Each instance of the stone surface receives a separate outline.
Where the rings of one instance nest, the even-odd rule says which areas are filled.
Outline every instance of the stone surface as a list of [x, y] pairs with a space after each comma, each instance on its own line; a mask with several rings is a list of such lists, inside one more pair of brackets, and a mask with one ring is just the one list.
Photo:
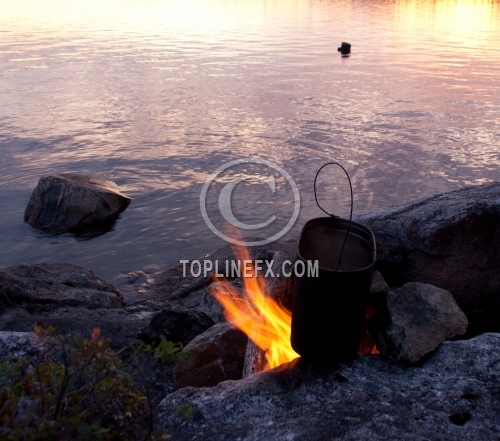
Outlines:
[[213, 326], [203, 333], [194, 338], [183, 350], [188, 353], [187, 359], [174, 367], [174, 390], [188, 386], [205, 387], [212, 387], [225, 380], [235, 380], [242, 379], [243, 359], [247, 342], [247, 338], [245, 334], [228, 323], [220, 323]]
[[[272, 294], [272, 297], [282, 306], [290, 311], [292, 310], [293, 292], [293, 277], [284, 277], [283, 273], [283, 263], [287, 260], [295, 263], [295, 259], [292, 258], [283, 251], [276, 251], [272, 258], [271, 272], [266, 279], [266, 283], [268, 294]], [[292, 266], [289, 265], [286, 267], [288, 272]]]
[[266, 351], [258, 347], [252, 340], [248, 339], [248, 340], [244, 356], [244, 361], [243, 368], [242, 377], [245, 378], [255, 373], [261, 372], [265, 367], [267, 363], [267, 360], [265, 356]]
[[160, 342], [160, 335], [164, 335], [168, 340], [181, 343], [185, 346], [197, 336], [201, 334], [214, 325], [213, 320], [204, 313], [193, 309], [176, 307], [163, 310], [151, 320], [150, 324], [138, 334], [138, 338], [148, 343], [156, 345]]
[[137, 345], [142, 342], [136, 338], [138, 332], [147, 326], [153, 316], [159, 312], [146, 305], [133, 305], [122, 308], [92, 309], [79, 306], [75, 307], [56, 305], [20, 304], [0, 310], [0, 331], [32, 332], [35, 321], [40, 322], [44, 328], [52, 325], [55, 329], [55, 335], [81, 334], [90, 339], [93, 328], [99, 328], [103, 337], [111, 342], [113, 349], [120, 349], [129, 345]]
[[[348, 441], [429, 440], [499, 441], [500, 433], [500, 334], [489, 333], [467, 341], [446, 342], [421, 366], [408, 367], [393, 364], [377, 356], [362, 356], [347, 366], [321, 370], [315, 369], [300, 362], [295, 362], [236, 381], [226, 381], [213, 388], [184, 388], [166, 397], [159, 406], [159, 426], [166, 427], [173, 436], [173, 441], [194, 440], [240, 441], [285, 440], [309, 441], [338, 440]], [[193, 419], [186, 419], [177, 415], [176, 409], [189, 403], [193, 408]]]
[[391, 286], [399, 286], [412, 281], [433, 284], [451, 292], [458, 304], [467, 315], [470, 323], [468, 335], [489, 331], [500, 332], [500, 237], [500, 183], [495, 182], [486, 185], [468, 187], [418, 200], [389, 209], [358, 216], [355, 220], [373, 229], [377, 244], [377, 267]]
[[382, 306], [385, 302], [385, 298], [390, 289], [388, 285], [383, 277], [378, 270], [373, 272], [372, 278], [368, 300], [368, 305], [376, 308]]
[[21, 356], [30, 359], [35, 359], [40, 353], [42, 346], [38, 340], [38, 336], [33, 332], [20, 332], [0, 331], [0, 363], [4, 360], [10, 357], [17, 357]]
[[187, 305], [191, 305], [197, 309], [203, 311], [213, 319], [216, 323], [225, 322], [224, 312], [224, 308], [214, 295], [217, 292], [224, 295], [231, 296], [237, 288], [232, 284], [227, 281], [213, 282], [204, 290], [199, 290], [199, 295], [200, 301], [197, 301], [197, 296], [198, 292], [194, 293], [190, 297], [184, 304]]
[[[206, 276], [202, 273], [196, 277], [190, 273], [190, 264], [186, 265], [184, 273], [184, 265], [180, 264], [172, 268], [148, 275], [147, 282], [126, 286], [120, 285], [121, 289], [126, 290], [128, 295], [133, 296], [139, 295], [143, 298], [155, 302], [163, 307], [171, 307], [178, 306], [194, 308], [204, 312], [216, 322], [223, 321], [223, 310], [210, 293], [210, 285], [217, 282], [209, 271]], [[285, 241], [281, 241], [263, 246], [252, 247], [250, 251], [253, 260], [271, 261], [276, 252], [280, 251], [286, 259], [290, 259], [293, 263], [295, 259], [295, 253], [297, 242], [296, 237]], [[226, 274], [226, 261], [237, 260], [231, 247], [227, 245], [208, 255], [200, 256], [197, 260], [211, 260], [214, 269], [217, 265], [220, 274]], [[241, 277], [232, 277], [229, 270], [227, 281], [238, 288], [242, 287]], [[134, 274], [130, 273], [130, 278], [134, 278]], [[267, 268], [265, 262], [262, 267]], [[253, 240], [256, 238], [248, 238]]]
[[5, 291], [2, 284], [0, 282], [0, 310], [4, 307], [14, 305]]
[[0, 283], [9, 301], [14, 304], [25, 303], [30, 304], [68, 306], [83, 306], [89, 308], [114, 308], [124, 306], [122, 299], [124, 295], [108, 283], [94, 275], [92, 271], [75, 265], [67, 264], [21, 264], [16, 266], [0, 268]]
[[148, 325], [154, 315], [162, 310], [155, 303], [144, 300], [128, 306], [123, 301], [123, 294], [107, 282], [95, 276], [91, 270], [70, 264], [22, 264], [16, 266], [0, 268], [0, 331], [32, 332], [34, 323], [38, 320], [44, 327], [53, 326], [56, 330], [56, 335], [79, 334], [89, 337], [94, 327], [100, 328], [104, 337], [112, 342], [113, 347], [119, 349], [127, 345], [140, 343], [136, 336], [139, 331]]
[[466, 316], [460, 309], [449, 292], [431, 285], [413, 282], [391, 291], [386, 296], [386, 308], [380, 308], [371, 321], [372, 333], [380, 353], [394, 361], [405, 363], [414, 363], [430, 352], [436, 349], [444, 340], [465, 334], [468, 324]]
[[59, 175], [40, 178], [37, 186], [33, 192], [25, 211], [24, 220], [35, 228], [51, 233], [61, 233], [67, 231], [75, 231], [92, 229], [96, 228], [105, 230], [110, 229], [118, 214], [125, 210], [130, 203], [131, 199], [120, 192], [117, 186], [113, 182], [87, 176], [68, 173], [64, 173]]

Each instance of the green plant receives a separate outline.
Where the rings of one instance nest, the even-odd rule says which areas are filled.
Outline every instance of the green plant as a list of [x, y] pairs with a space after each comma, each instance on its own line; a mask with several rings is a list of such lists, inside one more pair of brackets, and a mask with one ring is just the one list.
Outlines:
[[[0, 364], [0, 440], [68, 440], [72, 439], [87, 440], [161, 440], [170, 438], [164, 431], [155, 431], [153, 427], [153, 410], [150, 392], [163, 373], [163, 365], [180, 361], [186, 354], [181, 354], [182, 345], [169, 342], [162, 336], [160, 344], [156, 347], [141, 345], [134, 348], [130, 363], [124, 364], [117, 354], [110, 349], [110, 344], [100, 337], [100, 329], [94, 329], [90, 340], [74, 335], [66, 337], [52, 337], [53, 328], [44, 329], [36, 322], [35, 331], [43, 348], [37, 362], [33, 363], [25, 357], [11, 358]], [[160, 365], [154, 378], [148, 379], [141, 377], [146, 386], [139, 388], [133, 379], [144, 374], [144, 363], [134, 363], [140, 353], [151, 355]]]

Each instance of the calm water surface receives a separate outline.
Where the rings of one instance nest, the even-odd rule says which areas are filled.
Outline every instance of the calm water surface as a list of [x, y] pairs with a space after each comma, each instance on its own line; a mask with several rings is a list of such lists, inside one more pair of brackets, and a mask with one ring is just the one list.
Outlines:
[[[500, 4], [498, 0], [399, 0], [395, 1], [323, 0], [58, 0], [0, 0], [0, 266], [24, 262], [71, 262], [92, 268], [99, 275], [110, 278], [122, 271], [162, 269], [225, 244], [207, 228], [200, 214], [199, 195], [206, 177], [227, 161], [248, 157], [267, 159], [283, 167], [298, 184], [303, 204], [298, 221], [289, 234], [296, 234], [307, 219], [320, 215], [312, 195], [314, 172], [327, 160], [339, 160], [351, 174], [355, 195], [355, 212], [362, 213], [439, 192], [500, 179]], [[84, 173], [112, 179], [134, 200], [110, 233], [86, 241], [68, 235], [49, 237], [36, 232], [22, 222], [25, 205], [40, 176], [67, 171]], [[239, 183], [233, 196], [234, 213], [245, 222], [263, 222], [275, 213], [277, 227], [285, 224], [291, 212], [290, 192], [283, 180], [277, 179], [277, 191], [273, 195], [259, 178]], [[320, 178], [320, 196], [329, 210], [345, 215], [348, 207], [347, 189], [341, 174], [331, 169]], [[209, 210], [216, 218], [217, 193], [231, 176], [267, 175], [270, 170], [248, 165], [219, 178], [209, 193]], [[353, 44], [352, 56], [342, 59], [336, 49], [343, 40]]]

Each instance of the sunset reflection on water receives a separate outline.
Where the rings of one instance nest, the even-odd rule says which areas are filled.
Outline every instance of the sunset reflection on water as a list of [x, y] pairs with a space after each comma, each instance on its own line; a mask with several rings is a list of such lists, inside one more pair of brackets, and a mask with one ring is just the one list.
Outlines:
[[494, 46], [494, 41], [488, 38], [489, 34], [498, 32], [500, 24], [498, 18], [498, 2], [489, 0], [442, 0], [436, 1], [404, 0], [395, 2], [395, 21], [398, 29], [408, 35], [418, 36], [421, 32], [433, 33], [434, 41], [449, 42], [456, 44], [461, 44], [464, 49], [483, 49], [485, 45]]
[[[91, 267], [106, 277], [121, 270], [160, 269], [224, 245], [208, 231], [199, 213], [199, 194], [205, 178], [224, 162], [248, 156], [265, 158], [284, 167], [299, 185], [303, 206], [293, 235], [308, 218], [318, 214], [311, 196], [314, 173], [326, 160], [339, 160], [348, 169], [354, 184], [355, 212], [359, 213], [467, 185], [499, 180], [500, 110], [500, 10], [498, 1], [466, 0], [348, 1], [256, 0], [98, 0], [76, 1], [0, 0], [0, 202], [3, 209], [0, 265], [39, 261], [69, 261]], [[40, 176], [64, 171], [87, 173], [115, 180], [134, 200], [112, 233], [83, 243], [69, 237], [48, 238], [35, 233], [21, 221], [29, 195]], [[260, 196], [261, 187], [249, 185], [239, 193], [239, 213], [249, 222], [267, 220], [271, 214], [287, 216], [289, 203]], [[347, 205], [345, 184], [340, 176], [326, 176], [319, 185], [333, 212], [346, 213]], [[336, 49], [343, 40], [353, 44], [352, 56], [342, 59]], [[249, 199], [261, 202], [250, 206]]]

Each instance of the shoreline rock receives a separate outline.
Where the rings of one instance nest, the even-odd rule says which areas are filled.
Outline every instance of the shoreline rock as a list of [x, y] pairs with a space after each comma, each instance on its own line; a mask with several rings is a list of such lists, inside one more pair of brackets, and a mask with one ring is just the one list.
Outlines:
[[18, 304], [62, 306], [97, 308], [118, 308], [124, 306], [122, 293], [107, 282], [95, 276], [91, 270], [73, 264], [45, 264], [21, 264], [10, 267], [0, 268], [0, 283], [7, 298], [11, 304]]
[[[465, 341], [445, 342], [422, 366], [408, 367], [392, 364], [378, 356], [363, 356], [348, 364], [329, 369], [317, 369], [297, 361], [235, 381], [226, 381], [213, 388], [183, 388], [166, 397], [160, 404], [158, 426], [169, 430], [175, 441], [193, 440], [248, 441], [274, 440], [279, 441], [341, 440], [346, 441], [398, 439], [419, 440], [435, 439], [486, 440], [497, 440], [500, 433], [500, 399], [498, 385], [498, 368], [500, 364], [500, 334], [490, 333]], [[193, 419], [186, 419], [176, 415], [176, 409], [190, 404], [193, 409]]]
[[158, 314], [154, 316], [149, 325], [138, 333], [138, 338], [149, 344], [155, 346], [160, 343], [160, 335], [164, 335], [169, 340], [175, 343], [181, 343], [184, 347], [195, 338], [209, 329], [215, 324], [211, 318], [206, 314], [195, 309], [181, 308], [177, 307], [164, 309]]
[[154, 314], [160, 312], [161, 308], [148, 302], [128, 306], [124, 301], [124, 294], [107, 282], [95, 276], [91, 270], [76, 265], [55, 263], [53, 264], [22, 264], [9, 267], [0, 268], [0, 282], [7, 301], [0, 303], [0, 331], [32, 332], [34, 322], [38, 321], [45, 327], [54, 326], [57, 334], [77, 333], [89, 336], [94, 327], [100, 328], [104, 337], [111, 339], [116, 348], [121, 348], [131, 343], [141, 343], [136, 338], [136, 334], [148, 324]]
[[371, 332], [382, 355], [387, 357], [394, 361], [409, 364], [416, 363], [423, 357], [434, 350], [445, 340], [465, 334], [468, 324], [466, 316], [460, 309], [449, 292], [431, 285], [415, 282], [411, 282], [404, 285], [387, 293], [385, 305], [378, 310], [370, 323]]
[[356, 216], [355, 220], [371, 228], [375, 235], [377, 243], [377, 268], [390, 286], [400, 286], [408, 282], [418, 282], [431, 284], [450, 292], [469, 319], [469, 336], [485, 332], [500, 332], [500, 247], [500, 181], [478, 186], [469, 186], [454, 191], [438, 194], [387, 209]]
[[[396, 438], [404, 436], [432, 437], [431, 425], [436, 423], [447, 437], [457, 437], [456, 427], [464, 428], [461, 439], [486, 439], [500, 429], [500, 423], [491, 414], [499, 408], [498, 391], [491, 386], [500, 365], [495, 353], [500, 353], [500, 334], [485, 334], [470, 340], [447, 342], [412, 367], [400, 366], [374, 355], [363, 356], [336, 370], [313, 368], [300, 361], [260, 373], [256, 362], [245, 365], [245, 359], [257, 359], [243, 337], [239, 345], [243, 366], [224, 365], [229, 350], [224, 337], [228, 332], [222, 308], [210, 292], [228, 283], [238, 291], [243, 289], [241, 278], [233, 278], [215, 285], [210, 277], [182, 277], [182, 265], [148, 275], [138, 271], [124, 276], [128, 292], [140, 299], [131, 304], [125, 303], [123, 293], [84, 268], [68, 264], [24, 264], [0, 269], [0, 332], [31, 332], [35, 321], [54, 326], [57, 334], [81, 333], [88, 336], [93, 327], [98, 327], [116, 350], [138, 343], [137, 334], [146, 328], [162, 310], [189, 308], [206, 318], [205, 323], [183, 340], [197, 352], [192, 365], [179, 376], [178, 388], [190, 384], [202, 385], [208, 377], [210, 385], [231, 378], [250, 374], [242, 380], [225, 381], [212, 388], [185, 387], [168, 396], [160, 409], [161, 423], [174, 432], [174, 439], [186, 440], [199, 435], [201, 439], [234, 439], [234, 435], [244, 440], [271, 439], [311, 439], [305, 430], [313, 426], [315, 439], [386, 439], [386, 433]], [[370, 295], [372, 306], [381, 310], [399, 286], [409, 282], [434, 283], [439, 291], [448, 290], [468, 316], [472, 328], [462, 339], [484, 331], [500, 331], [500, 259], [495, 260], [500, 253], [500, 183], [494, 183], [434, 196], [383, 211], [360, 216], [357, 220], [373, 228], [376, 237], [380, 273], [374, 277]], [[250, 249], [254, 260], [295, 260], [297, 238]], [[266, 280], [266, 287], [275, 291], [281, 304], [289, 306], [293, 284], [288, 281]], [[226, 261], [236, 258], [228, 245], [203, 258], [218, 262], [222, 272]], [[175, 406], [194, 404], [194, 420], [186, 422], [169, 413]], [[163, 397], [175, 387], [172, 375], [157, 394]], [[195, 364], [200, 382], [189, 383], [189, 371]], [[479, 278], [478, 287], [470, 288], [474, 277]], [[219, 423], [225, 426], [219, 437], [216, 427]], [[445, 284], [461, 287], [457, 292]], [[450, 332], [440, 338], [451, 338]], [[4, 338], [15, 340], [9, 333]]]
[[204, 387], [212, 387], [225, 380], [237, 380], [242, 378], [243, 366], [247, 337], [243, 332], [226, 322], [216, 324], [203, 333], [194, 338], [184, 349], [187, 355], [184, 361], [176, 365], [173, 372], [174, 376], [174, 391], [187, 386]]

